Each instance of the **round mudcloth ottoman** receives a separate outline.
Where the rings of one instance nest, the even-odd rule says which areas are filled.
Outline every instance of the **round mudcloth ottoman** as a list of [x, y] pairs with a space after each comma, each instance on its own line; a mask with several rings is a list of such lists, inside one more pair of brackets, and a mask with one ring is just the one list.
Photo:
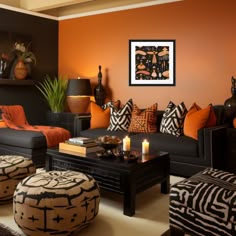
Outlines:
[[17, 185], [21, 180], [30, 175], [34, 173], [35, 173], [36, 170], [32, 160], [27, 159], [22, 156], [14, 155], [2, 155], [4, 156], [0, 156], [0, 204], [3, 204], [8, 203], [12, 200], [15, 189]]
[[18, 184], [17, 188], [14, 194], [13, 203], [13, 212], [15, 221], [24, 233], [31, 236], [61, 235], [65, 236], [70, 234], [75, 231], [82, 229], [94, 220], [98, 213], [99, 208], [100, 196], [99, 186], [93, 177], [79, 172], [71, 171], [48, 171], [50, 172], [38, 173], [26, 178]]

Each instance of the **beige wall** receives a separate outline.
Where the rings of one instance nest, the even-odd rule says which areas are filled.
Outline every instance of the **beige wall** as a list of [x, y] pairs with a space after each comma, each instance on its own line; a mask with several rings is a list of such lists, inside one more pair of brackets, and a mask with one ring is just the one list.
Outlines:
[[[203, 107], [210, 103], [215, 104], [223, 104], [226, 99], [231, 96], [230, 89], [232, 75], [236, 75], [236, 19], [235, 14], [236, 0], [185, 0], [180, 2], [173, 3], [98, 15], [60, 21], [59, 26], [59, 73], [71, 77], [83, 77], [90, 78], [93, 84], [97, 82], [98, 64], [102, 65], [103, 81], [106, 82], [107, 90], [114, 100], [119, 99], [124, 103], [130, 98], [141, 108], [158, 102], [159, 109], [163, 109], [171, 99], [175, 104], [184, 101], [188, 109], [194, 101]], [[176, 86], [152, 86], [146, 87], [129, 86], [129, 39], [176, 39]]]

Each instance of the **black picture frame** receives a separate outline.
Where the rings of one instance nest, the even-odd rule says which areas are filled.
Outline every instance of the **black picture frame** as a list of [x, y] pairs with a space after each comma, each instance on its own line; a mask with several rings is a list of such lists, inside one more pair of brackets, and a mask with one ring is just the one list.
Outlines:
[[175, 54], [176, 41], [172, 39], [170, 40], [129, 40], [129, 86], [175, 86], [176, 83], [175, 78]]

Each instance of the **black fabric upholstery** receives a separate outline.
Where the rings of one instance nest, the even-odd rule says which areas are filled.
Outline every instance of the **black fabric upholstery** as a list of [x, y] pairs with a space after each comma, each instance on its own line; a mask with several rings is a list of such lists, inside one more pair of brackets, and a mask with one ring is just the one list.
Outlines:
[[28, 158], [32, 159], [32, 160], [36, 167], [44, 167], [45, 165], [45, 161], [47, 146], [46, 139], [44, 135], [40, 132], [27, 131], [23, 130], [15, 130], [8, 128], [0, 128], [0, 155], [21, 155]]
[[140, 149], [141, 150], [143, 140], [148, 138], [149, 142], [150, 148], [153, 152], [161, 151], [165, 151], [168, 152], [172, 154], [179, 155], [188, 156], [197, 158], [198, 156], [198, 141], [188, 137], [184, 136], [177, 137], [173, 135], [160, 133], [152, 133], [146, 134], [141, 133], [131, 137], [131, 146], [136, 149]]
[[112, 136], [112, 135], [117, 136], [122, 139], [127, 135], [128, 135], [130, 134], [126, 131], [108, 131], [107, 129], [101, 128], [97, 128], [95, 129], [91, 129], [81, 130], [80, 132], [80, 136], [82, 136], [92, 138], [96, 138], [100, 136], [103, 136], [107, 135]]
[[31, 148], [31, 149], [35, 148], [39, 148], [47, 146], [46, 145], [46, 139], [44, 135], [40, 132], [29, 131], [21, 130], [16, 130], [8, 128], [1, 128], [0, 131], [0, 143], [2, 144], [6, 144], [12, 146], [27, 148]]
[[169, 153], [170, 159], [170, 173], [176, 175], [188, 177], [208, 167], [220, 168], [222, 165], [222, 157], [224, 150], [224, 134], [227, 127], [222, 126], [224, 119], [224, 105], [214, 106], [218, 126], [200, 129], [198, 132], [198, 140], [193, 139], [183, 135], [179, 137], [169, 134], [160, 133], [160, 124], [164, 111], [160, 110], [157, 113], [157, 133], [129, 133], [122, 131], [108, 131], [105, 129], [89, 129], [86, 125], [86, 129], [83, 129], [85, 120], [81, 120], [79, 135], [87, 137], [95, 138], [99, 136], [110, 135], [114, 135], [119, 137], [122, 139], [128, 134], [131, 138], [131, 148], [141, 151], [142, 143], [143, 139], [148, 139], [150, 146], [150, 152], [154, 152], [165, 151]]

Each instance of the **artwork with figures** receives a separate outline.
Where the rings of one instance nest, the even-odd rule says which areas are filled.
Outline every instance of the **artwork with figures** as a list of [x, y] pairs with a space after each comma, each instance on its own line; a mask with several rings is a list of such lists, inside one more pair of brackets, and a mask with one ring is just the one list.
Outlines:
[[140, 40], [130, 40], [130, 85], [175, 85], [175, 40], [151, 40], [153, 41], [147, 40], [146, 41]]
[[13, 73], [12, 69], [14, 64], [16, 60], [17, 55], [15, 53], [15, 47], [16, 43], [20, 45], [24, 45], [29, 50], [30, 43], [32, 42], [32, 37], [29, 35], [25, 35], [17, 33], [4, 31], [0, 31], [0, 78], [11, 79], [13, 78]]

